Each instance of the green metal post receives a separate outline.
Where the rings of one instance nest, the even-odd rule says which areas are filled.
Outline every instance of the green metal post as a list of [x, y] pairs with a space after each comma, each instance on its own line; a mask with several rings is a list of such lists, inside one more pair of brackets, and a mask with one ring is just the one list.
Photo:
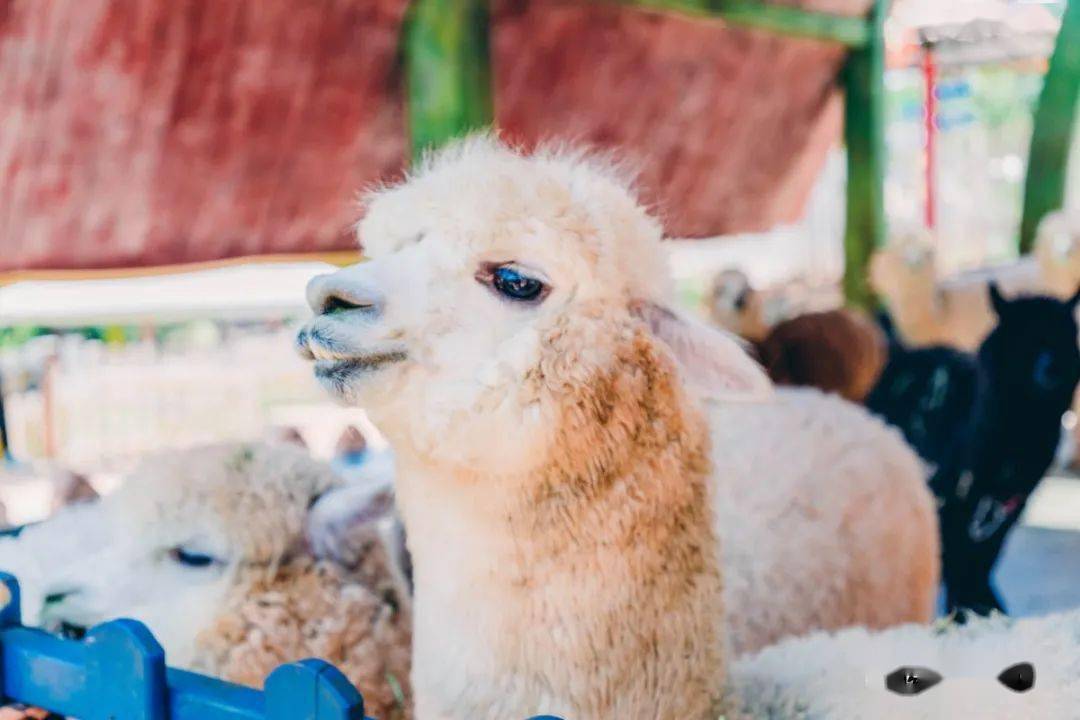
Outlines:
[[850, 53], [844, 72], [845, 92], [845, 138], [847, 150], [847, 195], [844, 246], [845, 250], [844, 293], [848, 305], [870, 310], [876, 307], [877, 300], [869, 282], [869, 263], [874, 250], [884, 244], [886, 230], [884, 200], [884, 186], [886, 153], [884, 131], [885, 122], [884, 89], [885, 54], [884, 21], [889, 0], [876, 0], [869, 18], [870, 36], [867, 45]]
[[1020, 253], [1028, 253], [1033, 247], [1038, 226], [1046, 214], [1061, 207], [1064, 201], [1067, 167], [1074, 128], [1078, 93], [1080, 89], [1080, 0], [1071, 0], [1066, 9], [1054, 52], [1051, 59], [1035, 114], [1025, 186], [1020, 238]]
[[406, 19], [403, 42], [407, 88], [408, 119], [414, 159], [419, 158], [423, 152], [476, 129], [490, 126], [493, 120], [492, 79], [490, 60], [490, 12], [487, 0], [414, 0]]
[[806, 10], [790, 5], [770, 3], [763, 0], [617, 0], [623, 3], [646, 9], [678, 13], [707, 18], [715, 18], [732, 25], [765, 30], [784, 35], [839, 43], [852, 47], [861, 47], [867, 44], [870, 34], [866, 19]]

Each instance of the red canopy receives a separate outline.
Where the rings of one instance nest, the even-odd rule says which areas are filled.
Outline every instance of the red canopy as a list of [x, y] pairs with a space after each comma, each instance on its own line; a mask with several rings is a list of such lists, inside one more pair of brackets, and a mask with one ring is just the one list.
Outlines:
[[[242, 0], [223, 4], [214, 0], [14, 0], [0, 6], [0, 268], [107, 268], [167, 264], [271, 253], [317, 252], [350, 248], [357, 190], [400, 172], [407, 154], [398, 35], [407, 0]], [[641, 164], [644, 186], [675, 234], [694, 236], [758, 230], [797, 218], [827, 150], [840, 134], [836, 77], [845, 52], [838, 46], [602, 4], [504, 0], [495, 4], [493, 46], [498, 124], [511, 136], [528, 142], [555, 135], [618, 148]], [[851, 15], [865, 12], [870, 0], [820, 0], [800, 4]]]

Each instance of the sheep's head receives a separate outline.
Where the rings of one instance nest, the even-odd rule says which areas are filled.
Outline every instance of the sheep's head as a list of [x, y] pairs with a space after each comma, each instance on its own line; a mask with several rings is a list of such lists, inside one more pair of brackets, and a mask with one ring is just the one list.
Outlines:
[[460, 143], [427, 160], [405, 183], [373, 193], [358, 235], [369, 261], [314, 280], [307, 291], [316, 317], [297, 336], [303, 355], [315, 360], [315, 373], [330, 391], [348, 403], [362, 404], [397, 449], [458, 464], [514, 472], [544, 458], [571, 385], [584, 383], [625, 359], [619, 349], [643, 334], [663, 342], [699, 374], [728, 389], [754, 392], [766, 387], [767, 380], [730, 338], [713, 332], [703, 341], [694, 328], [664, 308], [668, 279], [659, 223], [644, 210], [612, 165], [583, 154], [541, 150], [527, 157], [484, 136]]
[[[145, 622], [164, 647], [171, 665], [201, 669], [239, 681], [257, 683], [278, 663], [323, 654], [335, 661], [332, 652], [304, 645], [312, 640], [292, 626], [333, 623], [337, 616], [309, 617], [296, 608], [319, 603], [356, 608], [361, 595], [376, 615], [385, 599], [373, 584], [370, 593], [340, 590], [351, 581], [312, 559], [305, 542], [315, 500], [340, 482], [329, 468], [291, 445], [241, 445], [231, 444], [167, 453], [147, 461], [116, 492], [101, 499], [63, 511], [44, 522], [26, 528], [19, 537], [0, 542], [0, 568], [15, 574], [24, 587], [24, 622], [56, 629], [79, 629], [121, 616]], [[256, 629], [251, 607], [266, 615], [277, 612], [281, 617]], [[264, 633], [262, 638], [244, 637], [240, 630]], [[244, 655], [245, 664], [238, 664], [234, 654]]]

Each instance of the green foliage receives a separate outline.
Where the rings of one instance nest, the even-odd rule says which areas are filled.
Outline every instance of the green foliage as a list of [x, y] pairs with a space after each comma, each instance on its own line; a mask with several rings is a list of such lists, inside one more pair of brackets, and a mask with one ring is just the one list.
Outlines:
[[45, 334], [49, 331], [43, 328], [28, 326], [18, 326], [16, 327], [0, 327], [0, 349], [19, 347], [35, 337]]

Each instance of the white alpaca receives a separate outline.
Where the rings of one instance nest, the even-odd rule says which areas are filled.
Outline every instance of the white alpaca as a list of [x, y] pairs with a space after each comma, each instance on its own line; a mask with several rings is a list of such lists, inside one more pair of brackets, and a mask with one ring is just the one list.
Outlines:
[[[728, 682], [734, 705], [746, 718], [780, 720], [936, 720], [944, 718], [977, 718], [981, 720], [1015, 720], [1019, 718], [1076, 718], [1080, 707], [1080, 610], [1011, 622], [1003, 617], [973, 620], [969, 625], [936, 629], [910, 625], [870, 634], [864, 629], [849, 629], [832, 636], [821, 634], [788, 640], [735, 663]], [[914, 680], [911, 695], [889, 691], [885, 677], [901, 668], [913, 670], [916, 678], [927, 669], [942, 677], [939, 683]], [[1027, 662], [1035, 670], [1033, 687], [1011, 686], [997, 679], [1005, 671]]]
[[[314, 560], [306, 547], [305, 536], [319, 520], [308, 513], [317, 496], [341, 485], [336, 473], [293, 446], [220, 445], [164, 454], [147, 460], [116, 492], [97, 501], [64, 510], [43, 523], [25, 528], [18, 537], [0, 540], [0, 568], [21, 580], [24, 623], [72, 631], [119, 617], [131, 617], [145, 623], [164, 646], [169, 664], [260, 687], [267, 674], [281, 663], [318, 656], [336, 664], [363, 692], [368, 712], [382, 720], [406, 717], [408, 699], [401, 707], [391, 675], [407, 695], [411, 647], [411, 604], [406, 587], [372, 523], [352, 529], [351, 546], [357, 551], [348, 564]], [[368, 494], [367, 508], [378, 513], [380, 497]]]
[[[370, 261], [312, 281], [308, 299], [318, 316], [297, 337], [322, 383], [343, 401], [362, 405], [391, 442], [398, 462], [397, 498], [409, 535], [416, 591], [413, 680], [418, 720], [525, 717], [542, 711], [580, 720], [620, 717], [716, 720], [728, 647], [755, 649], [784, 635], [862, 623], [878, 626], [930, 619], [937, 582], [937, 519], [917, 460], [897, 436], [854, 406], [811, 392], [777, 392], [732, 338], [671, 313], [660, 228], [609, 166], [572, 153], [544, 152], [526, 158], [482, 137], [458, 145], [424, 164], [406, 183], [376, 193], [358, 232]], [[319, 503], [348, 502], [332, 494]]]
[[764, 292], [754, 287], [745, 273], [737, 269], [729, 268], [721, 271], [714, 277], [704, 302], [705, 314], [714, 325], [753, 343], [761, 342], [768, 334], [770, 329], [778, 323], [812, 310], [807, 303], [797, 301], [786, 293], [778, 291]]

